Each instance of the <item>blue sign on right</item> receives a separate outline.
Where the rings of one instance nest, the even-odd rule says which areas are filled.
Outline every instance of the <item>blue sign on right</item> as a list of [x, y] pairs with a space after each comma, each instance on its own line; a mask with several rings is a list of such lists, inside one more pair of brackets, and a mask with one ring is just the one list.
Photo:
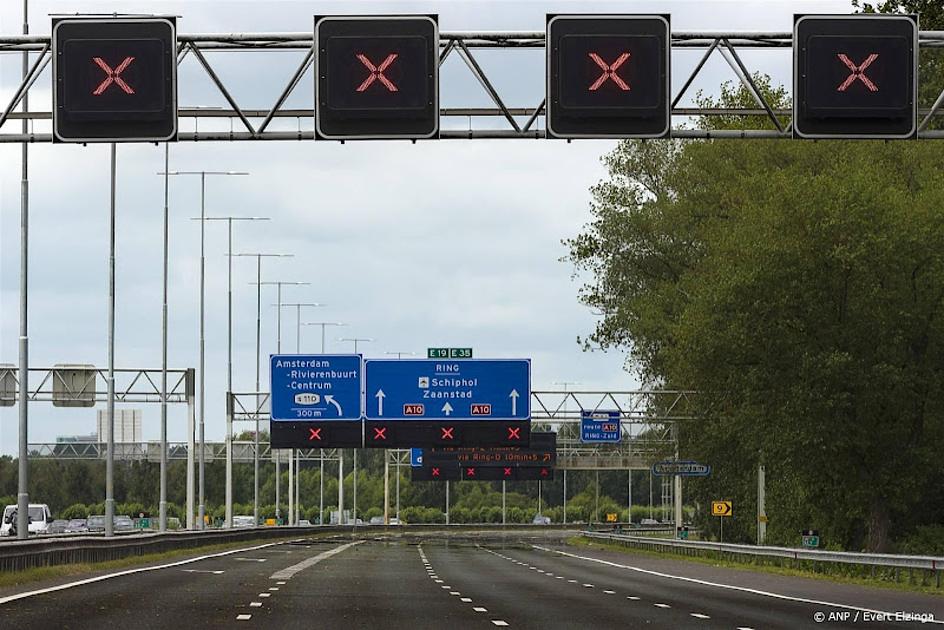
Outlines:
[[445, 359], [439, 360], [416, 360], [370, 359], [365, 361], [366, 419], [375, 421], [394, 420], [458, 420], [528, 420], [530, 416], [530, 360]]
[[421, 467], [424, 465], [424, 461], [423, 448], [410, 448], [410, 459], [411, 467]]
[[582, 410], [581, 415], [581, 441], [585, 443], [617, 443], [621, 442], [620, 415], [620, 410]]

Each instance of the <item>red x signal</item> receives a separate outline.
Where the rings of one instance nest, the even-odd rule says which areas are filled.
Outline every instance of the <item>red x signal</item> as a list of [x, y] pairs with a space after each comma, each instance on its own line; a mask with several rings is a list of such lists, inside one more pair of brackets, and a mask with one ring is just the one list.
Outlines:
[[321, 434], [322, 428], [309, 428], [309, 434], [308, 441], [321, 441]]
[[541, 476], [543, 477], [547, 477], [549, 474], [549, 472], [547, 468], [541, 468], [540, 473]]
[[431, 475], [434, 477], [439, 477], [440, 475], [440, 468], [434, 467], [433, 469], [432, 467]]
[[509, 477], [512, 475], [512, 468], [510, 467], [505, 467], [503, 468], [504, 472], [504, 476]]
[[383, 441], [387, 439], [386, 433], [387, 429], [386, 427], [373, 427], [374, 435], [373, 439], [376, 441]]
[[454, 439], [454, 427], [441, 427], [441, 440], [450, 440]]
[[470, 467], [466, 469], [466, 476], [469, 477], [475, 477], [476, 472], [475, 468], [471, 467]]
[[136, 58], [132, 56], [127, 56], [116, 68], [112, 69], [101, 57], [93, 57], [92, 61], [104, 71], [106, 76], [91, 94], [98, 96], [104, 93], [112, 83], [116, 84], [124, 93], [131, 95], [135, 94], [133, 88], [120, 77], [121, 73], [125, 71]]
[[630, 52], [625, 52], [619, 55], [615, 61], [611, 64], [607, 64], [596, 52], [592, 52], [588, 55], [603, 72], [589, 88], [589, 92], [597, 91], [602, 85], [611, 80], [623, 91], [629, 91], [630, 87], [616, 72], [631, 56]]
[[507, 427], [508, 431], [508, 435], [507, 440], [520, 440], [521, 438], [520, 432], [522, 428], [518, 427]]
[[877, 59], [879, 55], [875, 53], [869, 54], [861, 64], [857, 65], [844, 53], [837, 54], [839, 60], [852, 72], [837, 88], [837, 92], [844, 92], [854, 83], [859, 80], [872, 92], [879, 92], [878, 86], [865, 75], [864, 71]]
[[364, 80], [356, 90], [358, 92], [363, 92], [367, 90], [370, 85], [377, 81], [384, 85], [389, 92], [397, 92], [398, 88], [384, 73], [394, 62], [398, 58], [398, 53], [390, 53], [379, 65], [375, 65], [367, 56], [362, 53], [358, 53], [356, 57], [370, 72], [369, 76]]

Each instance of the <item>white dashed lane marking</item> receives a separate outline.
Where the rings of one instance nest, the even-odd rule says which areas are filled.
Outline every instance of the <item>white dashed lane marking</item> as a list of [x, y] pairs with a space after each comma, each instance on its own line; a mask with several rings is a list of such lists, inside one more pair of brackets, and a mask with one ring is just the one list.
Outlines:
[[696, 613], [692, 612], [694, 613], [690, 613], [691, 616], [698, 619], [708, 619], [711, 618], [707, 615], [700, 613]]
[[626, 599], [634, 601], [636, 601], [640, 600], [640, 598], [636, 596], [627, 596], [627, 598]]
[[473, 610], [476, 612], [487, 612], [487, 609], [483, 607], [473, 607]]
[[460, 598], [460, 601], [467, 603], [468, 603], [472, 602], [472, 599], [468, 597], [464, 597]]
[[250, 602], [250, 607], [260, 607], [262, 606], [262, 602]]
[[236, 619], [239, 620], [247, 620], [251, 619], [252, 615], [250, 614], [239, 614], [241, 615], [237, 615]]
[[667, 604], [663, 603], [655, 603], [654, 606], [657, 607], [665, 609], [671, 608], [671, 606]]
[[507, 626], [510, 625], [506, 622], [502, 620], [492, 620], [492, 623], [496, 626]]
[[611, 590], [604, 590], [603, 593], [608, 594], [615, 594], [615, 591]]

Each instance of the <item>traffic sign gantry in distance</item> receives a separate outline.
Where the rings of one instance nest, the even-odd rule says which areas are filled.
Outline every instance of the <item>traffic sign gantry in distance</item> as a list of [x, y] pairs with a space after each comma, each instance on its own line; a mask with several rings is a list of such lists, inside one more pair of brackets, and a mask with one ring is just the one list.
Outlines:
[[173, 17], [147, 18], [69, 18], [53, 18], [52, 26], [53, 94], [53, 140], [59, 142], [104, 142], [171, 141], [177, 138], [176, 23]]
[[864, 14], [852, 16], [799, 15], [794, 18], [794, 92], [793, 135], [799, 138], [896, 139], [917, 137], [917, 91], [918, 25], [916, 16], [877, 14]]
[[659, 15], [548, 15], [546, 40], [547, 60], [547, 88], [546, 105], [548, 138], [660, 138], [669, 136], [671, 128], [670, 59], [671, 36], [669, 16]]
[[436, 468], [441, 472], [435, 475], [428, 471], [415, 475], [414, 480], [445, 480], [441, 471], [448, 470], [458, 471], [461, 478], [467, 480], [491, 481], [496, 480], [553, 480], [556, 463], [556, 432], [533, 432], [529, 445], [520, 447], [438, 447], [419, 449], [422, 454], [422, 467], [427, 469]]
[[336, 16], [315, 18], [315, 92], [316, 136], [321, 139], [424, 139], [437, 137], [439, 132], [438, 57], [438, 28], [436, 16]]
[[271, 440], [274, 448], [321, 448], [360, 447], [362, 443], [362, 408], [361, 404], [362, 364], [361, 355], [271, 355], [270, 360], [271, 424]]
[[581, 442], [586, 443], [619, 443], [621, 439], [620, 419], [621, 415], [620, 410], [582, 410], [581, 415]]
[[668, 461], [658, 462], [652, 465], [652, 473], [656, 476], [709, 476], [711, 472], [711, 465], [703, 464], [688, 460], [690, 461]]
[[365, 447], [438, 446], [526, 446], [530, 436], [530, 360], [495, 360], [473, 359], [435, 360], [413, 359], [371, 359], [365, 361]]

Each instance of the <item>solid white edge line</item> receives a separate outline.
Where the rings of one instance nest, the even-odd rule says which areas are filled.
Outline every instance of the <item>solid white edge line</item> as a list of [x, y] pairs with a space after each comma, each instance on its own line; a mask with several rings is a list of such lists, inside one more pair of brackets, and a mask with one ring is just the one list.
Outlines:
[[261, 549], [285, 543], [291, 541], [281, 541], [210, 554], [161, 565], [124, 570], [114, 573], [94, 577], [36, 590], [19, 593], [0, 598], [0, 605], [35, 596], [68, 589], [119, 577], [180, 566], [209, 559]]
[[[767, 591], [709, 581], [664, 573], [591, 557], [583, 556], [559, 550], [552, 549], [538, 545], [531, 545], [534, 549], [613, 567], [629, 570], [648, 575], [687, 582], [706, 586], [742, 592], [782, 600], [815, 605], [886, 615], [894, 615], [890, 612], [849, 605], [784, 595]], [[944, 620], [927, 620], [926, 623], [944, 625]]]

